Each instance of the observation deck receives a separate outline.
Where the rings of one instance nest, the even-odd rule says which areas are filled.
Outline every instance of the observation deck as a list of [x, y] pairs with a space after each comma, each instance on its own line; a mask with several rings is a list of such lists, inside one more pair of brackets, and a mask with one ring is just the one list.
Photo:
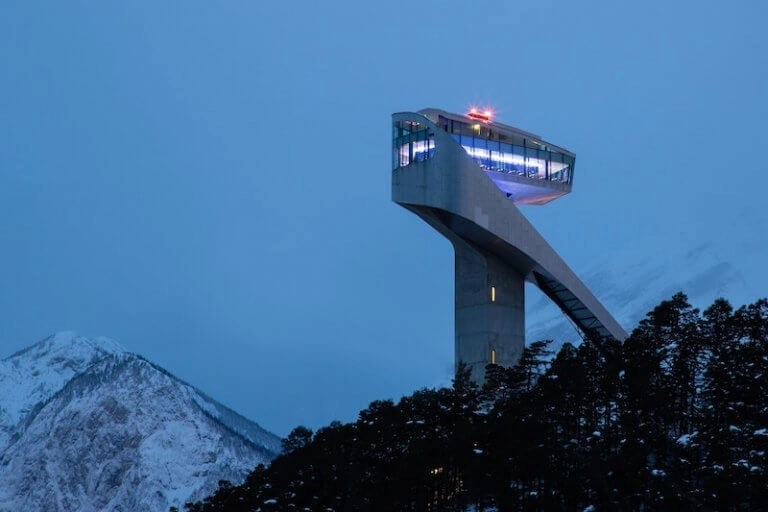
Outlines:
[[[418, 112], [453, 138], [506, 196], [516, 204], [545, 204], [570, 192], [572, 187], [575, 163], [575, 154], [565, 149], [544, 141], [540, 136], [491, 120], [489, 116], [479, 113], [472, 117], [451, 113], [429, 107]], [[435, 151], [434, 136], [428, 136], [429, 131], [424, 124], [412, 121], [394, 122], [394, 168], [405, 166], [411, 162], [425, 160]]]

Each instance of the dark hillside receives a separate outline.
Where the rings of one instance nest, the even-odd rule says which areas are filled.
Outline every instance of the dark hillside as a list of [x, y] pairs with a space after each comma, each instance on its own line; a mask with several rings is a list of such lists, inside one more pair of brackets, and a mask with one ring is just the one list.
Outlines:
[[223, 482], [216, 493], [202, 502], [186, 505], [193, 512], [305, 510], [317, 511], [613, 510], [764, 510], [768, 505], [768, 463], [768, 300], [735, 309], [720, 299], [702, 313], [690, 306], [685, 296], [679, 293], [650, 311], [623, 345], [613, 340], [585, 340], [577, 347], [566, 343], [554, 357], [547, 352], [548, 341], [530, 345], [516, 368], [489, 367], [487, 386], [478, 390], [461, 371], [451, 388], [419, 391], [398, 401], [374, 401], [353, 424], [335, 423], [314, 433], [300, 426], [285, 441], [286, 452], [268, 467], [258, 466], [240, 487]]

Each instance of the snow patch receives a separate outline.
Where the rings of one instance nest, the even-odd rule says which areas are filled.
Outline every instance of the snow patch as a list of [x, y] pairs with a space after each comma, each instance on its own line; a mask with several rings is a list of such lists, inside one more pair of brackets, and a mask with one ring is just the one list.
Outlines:
[[676, 441], [679, 445], [684, 446], [689, 446], [694, 437], [699, 433], [697, 432], [692, 432], [694, 433], [685, 434], [681, 435]]

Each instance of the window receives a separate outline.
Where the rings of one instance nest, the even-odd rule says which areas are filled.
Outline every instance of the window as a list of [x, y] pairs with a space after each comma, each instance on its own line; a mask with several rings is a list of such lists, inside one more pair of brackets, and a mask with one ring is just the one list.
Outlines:
[[496, 361], [496, 353], [495, 349], [492, 349], [491, 352], [491, 357], [490, 364], [494, 365], [497, 364]]
[[490, 298], [492, 303], [496, 301], [496, 290], [495, 286], [491, 286], [490, 293]]
[[393, 124], [393, 169], [410, 165], [411, 163], [424, 161], [432, 157], [435, 151], [434, 134], [424, 125], [417, 122], [409, 121], [398, 121]]

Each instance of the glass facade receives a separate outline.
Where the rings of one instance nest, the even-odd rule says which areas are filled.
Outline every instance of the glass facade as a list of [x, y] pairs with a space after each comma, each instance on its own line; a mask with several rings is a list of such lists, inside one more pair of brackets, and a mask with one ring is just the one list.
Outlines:
[[409, 165], [414, 162], [424, 161], [432, 156], [435, 151], [434, 134], [426, 125], [411, 121], [398, 121], [393, 124], [393, 169]]
[[520, 135], [509, 135], [496, 132], [484, 124], [457, 121], [440, 116], [437, 124], [452, 136], [483, 169], [553, 182], [572, 183], [575, 160], [572, 156], [551, 149], [539, 141]]
[[[571, 184], [573, 179], [575, 157], [549, 147], [544, 143], [521, 134], [500, 133], [483, 123], [465, 122], [439, 116], [436, 124], [448, 133], [457, 141], [479, 166], [485, 170], [525, 177], [529, 179]], [[427, 125], [413, 121], [395, 121], [393, 125], [393, 169], [407, 166], [414, 162], [424, 161], [432, 157], [435, 152], [434, 134]]]

